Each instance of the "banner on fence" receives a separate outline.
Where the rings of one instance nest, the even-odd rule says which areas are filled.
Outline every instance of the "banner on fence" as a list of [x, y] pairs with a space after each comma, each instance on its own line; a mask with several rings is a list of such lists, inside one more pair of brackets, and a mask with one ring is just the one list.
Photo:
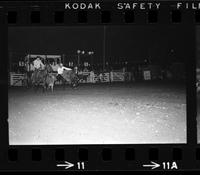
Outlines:
[[124, 73], [122, 72], [111, 72], [110, 74], [111, 82], [123, 82], [125, 79]]
[[25, 75], [23, 74], [10, 73], [10, 85], [13, 86], [23, 86], [23, 82]]
[[143, 71], [144, 80], [151, 80], [151, 71], [147, 70]]

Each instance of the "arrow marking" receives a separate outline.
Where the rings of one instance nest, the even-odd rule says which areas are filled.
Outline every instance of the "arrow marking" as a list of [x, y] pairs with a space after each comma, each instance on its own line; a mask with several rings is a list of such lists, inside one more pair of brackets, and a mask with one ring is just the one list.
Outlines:
[[151, 160], [151, 164], [145, 165], [142, 166], [145, 167], [151, 167], [151, 169], [154, 169], [160, 167], [160, 164], [156, 163], [152, 161]]
[[74, 166], [75, 165], [69, 162], [65, 161], [65, 164], [57, 164], [57, 167], [65, 167], [65, 169], [66, 169], [70, 168]]

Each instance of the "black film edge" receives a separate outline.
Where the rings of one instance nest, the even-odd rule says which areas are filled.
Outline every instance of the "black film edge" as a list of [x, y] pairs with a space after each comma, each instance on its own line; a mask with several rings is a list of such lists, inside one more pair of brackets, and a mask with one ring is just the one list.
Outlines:
[[[198, 90], [199, 86], [199, 42], [200, 2], [164, 1], [145, 2], [121, 1], [81, 2], [73, 1], [57, 2], [52, 1], [48, 2], [0, 2], [0, 9], [0, 84], [1, 88], [0, 147], [0, 171], [35, 170], [87, 171], [92, 170], [150, 170], [155, 171], [196, 170], [200, 170], [199, 123], [199, 94]], [[61, 62], [68, 70], [65, 76]], [[47, 66], [51, 67], [51, 71], [47, 70]]]

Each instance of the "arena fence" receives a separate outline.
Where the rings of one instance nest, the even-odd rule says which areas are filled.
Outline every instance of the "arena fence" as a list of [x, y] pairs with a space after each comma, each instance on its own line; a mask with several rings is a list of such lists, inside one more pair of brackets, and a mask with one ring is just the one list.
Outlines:
[[10, 76], [10, 85], [13, 86], [23, 86], [23, 83], [25, 78], [25, 74], [12, 73], [11, 71]]
[[[112, 72], [106, 72], [98, 74], [93, 72], [79, 72], [78, 74], [85, 78], [80, 79], [79, 83], [100, 83], [125, 82], [135, 81], [135, 79], [134, 75], [130, 72], [110, 71]], [[10, 86], [25, 86], [26, 83], [24, 83], [26, 79], [26, 74], [10, 72]], [[145, 68], [142, 72], [142, 79], [145, 80], [153, 80], [155, 79], [154, 72], [150, 70], [145, 70]], [[54, 83], [56, 84], [60, 84], [59, 80]], [[50, 73], [55, 75], [58, 73]]]
[[[132, 72], [125, 72], [117, 70], [116, 71], [106, 72], [98, 73], [98, 74], [91, 71], [92, 72], [78, 72], [78, 76], [79, 74], [81, 78], [82, 77], [79, 82], [82, 83], [100, 83], [125, 82], [135, 81], [135, 78]], [[142, 70], [142, 79], [147, 81], [152, 80], [162, 79], [162, 76], [160, 72], [155, 69], [156, 70], [147, 68]], [[10, 72], [10, 85], [13, 86], [23, 86], [26, 84], [24, 80], [26, 80], [26, 74]], [[56, 80], [55, 84], [60, 84], [60, 82]], [[55, 75], [58, 73], [50, 73]]]
[[[84, 75], [82, 76], [86, 78], [84, 78], [80, 80], [80, 83], [101, 83], [118, 82], [131, 81], [131, 73], [129, 72], [116, 72], [112, 71], [114, 72], [106, 72], [98, 74], [96, 74], [93, 72], [82, 72], [78, 74], [80, 75]], [[26, 74], [12, 73], [14, 72], [10, 73], [10, 86], [24, 86], [25, 84]], [[60, 84], [60, 82], [56, 81], [55, 84]], [[57, 74], [55, 73], [51, 73], [55, 75]]]
[[110, 74], [111, 78], [111, 82], [121, 82], [125, 81], [125, 73], [123, 72], [111, 72]]

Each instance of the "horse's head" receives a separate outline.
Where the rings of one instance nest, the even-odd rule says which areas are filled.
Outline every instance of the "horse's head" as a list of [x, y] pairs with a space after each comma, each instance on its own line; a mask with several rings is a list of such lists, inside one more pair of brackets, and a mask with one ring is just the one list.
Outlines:
[[45, 66], [45, 70], [48, 72], [52, 72], [53, 70], [50, 64], [46, 64]]

